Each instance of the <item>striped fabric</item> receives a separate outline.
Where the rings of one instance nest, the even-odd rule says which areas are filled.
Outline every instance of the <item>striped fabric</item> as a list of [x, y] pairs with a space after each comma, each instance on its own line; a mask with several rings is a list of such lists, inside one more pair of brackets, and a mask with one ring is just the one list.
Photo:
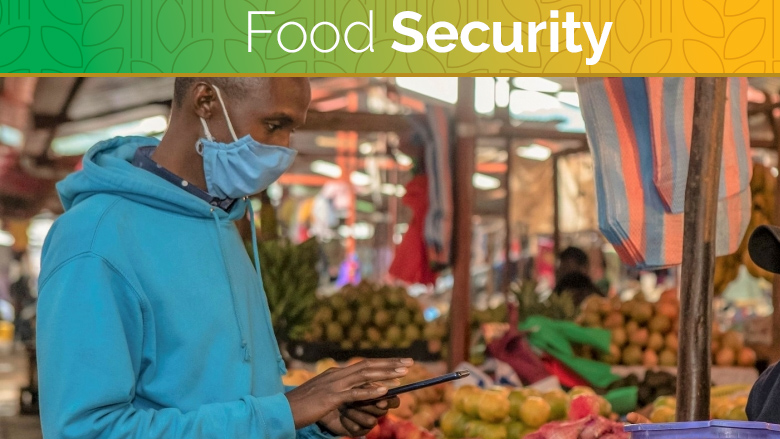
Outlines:
[[[650, 103], [649, 109], [655, 168], [654, 182], [668, 211], [674, 213], [682, 213], [684, 209], [685, 178], [687, 174], [693, 118], [693, 102], [695, 78], [656, 78], [645, 78]], [[723, 152], [719, 193], [721, 199], [740, 193], [749, 186], [752, 170], [747, 155], [740, 152], [749, 148], [749, 135], [747, 121], [747, 78], [728, 78], [727, 99], [727, 110], [724, 117]]]
[[[658, 187], [656, 177], [670, 171], [659, 172], [656, 166], [658, 142], [654, 142], [653, 125], [650, 114], [660, 101], [651, 99], [645, 78], [578, 78], [578, 89], [589, 142], [593, 156], [600, 229], [626, 264], [646, 269], [659, 268], [680, 264], [682, 260], [683, 213], [670, 212]], [[749, 186], [741, 190], [721, 197], [718, 206], [718, 218], [716, 236], [716, 255], [726, 255], [736, 251], [749, 222], [751, 204]], [[686, 167], [679, 167], [674, 159], [667, 161], [671, 166], [674, 183], [667, 194], [675, 195], [679, 190], [676, 185], [681, 184], [683, 198], [687, 175], [687, 154]], [[748, 163], [748, 151], [746, 143], [743, 148], [732, 148], [734, 163]], [[732, 112], [732, 119], [740, 122], [748, 116], [746, 112]], [[737, 178], [726, 185], [730, 188], [741, 180]], [[729, 109], [741, 101], [732, 99]], [[665, 108], [669, 113], [675, 109]]]

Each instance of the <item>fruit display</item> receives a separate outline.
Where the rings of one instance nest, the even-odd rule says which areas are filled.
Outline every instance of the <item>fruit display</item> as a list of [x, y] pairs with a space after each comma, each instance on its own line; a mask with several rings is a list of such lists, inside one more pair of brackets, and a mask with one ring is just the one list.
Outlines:
[[377, 426], [372, 429], [365, 437], [365, 439], [435, 439], [436, 437], [433, 433], [416, 425], [410, 421], [401, 419], [391, 414], [389, 414], [379, 419]]
[[[744, 421], [748, 420], [745, 411], [746, 404], [748, 399], [747, 394], [752, 386], [749, 385], [730, 385], [726, 386], [716, 386], [711, 389], [710, 410], [710, 418], [721, 420]], [[673, 396], [665, 396], [659, 398], [653, 402], [653, 406], [649, 418], [651, 422], [658, 423], [675, 422], [676, 400]]]
[[447, 333], [446, 322], [442, 319], [426, 322], [420, 305], [416, 299], [408, 295], [404, 288], [398, 287], [376, 285], [365, 281], [355, 286], [347, 285], [338, 293], [321, 300], [316, 306], [317, 310], [310, 327], [303, 336], [303, 340], [310, 342], [328, 342], [337, 344], [344, 350], [382, 348], [380, 349], [406, 348], [418, 340], [427, 340], [429, 350], [434, 353], [440, 352]]
[[752, 276], [772, 281], [772, 274], [758, 267], [749, 256], [747, 249], [748, 240], [753, 231], [760, 225], [771, 224], [770, 219], [774, 216], [775, 193], [776, 179], [768, 168], [759, 164], [755, 164], [750, 185], [752, 202], [751, 217], [747, 230], [738, 250], [734, 254], [716, 258], [714, 277], [714, 289], [715, 295], [720, 295], [731, 282], [737, 278], [740, 265], [745, 265], [748, 271]]
[[[428, 430], [432, 429], [443, 413], [447, 410], [454, 391], [452, 384], [446, 383], [417, 390], [399, 395], [400, 406], [391, 412], [399, 418], [412, 421], [415, 425]], [[422, 366], [416, 364], [409, 368], [409, 372], [401, 381], [402, 386], [408, 384], [435, 377]]]
[[454, 393], [452, 399], [452, 407], [440, 419], [440, 429], [447, 438], [515, 439], [520, 438], [538, 430], [550, 421], [565, 420], [576, 420], [592, 416], [608, 416], [612, 414], [609, 402], [594, 393], [592, 389], [581, 387], [572, 389], [569, 393], [557, 389], [544, 393], [528, 388], [515, 389], [499, 388], [484, 390], [469, 385], [458, 388]]
[[525, 439], [627, 439], [631, 436], [624, 431], [623, 424], [600, 416], [590, 415], [577, 420], [552, 422], [545, 425], [536, 432], [525, 436]]
[[572, 295], [568, 293], [550, 295], [546, 300], [542, 300], [536, 290], [536, 283], [532, 282], [524, 282], [520, 287], [513, 287], [512, 291], [518, 303], [519, 322], [523, 322], [528, 317], [536, 315], [543, 316], [555, 320], [566, 320], [570, 321], [575, 318], [577, 311]]
[[[313, 238], [296, 246], [285, 240], [272, 240], [258, 242], [258, 249], [263, 283], [271, 315], [273, 329], [279, 340], [295, 339], [302, 336], [311, 323], [315, 310], [317, 289], [319, 282], [319, 274], [316, 267], [319, 257], [319, 243]], [[251, 241], [247, 245], [248, 253], [252, 254]]]
[[[587, 349], [582, 349], [577, 353], [585, 357], [597, 359], [606, 363], [651, 368], [659, 366], [677, 366], [679, 320], [679, 303], [675, 290], [668, 290], [663, 293], [657, 303], [649, 302], [640, 293], [629, 301], [621, 302], [617, 297], [609, 298], [591, 296], [582, 303], [582, 311], [575, 321], [586, 327], [604, 328], [612, 332], [612, 345], [609, 353], [595, 353]], [[745, 347], [742, 336], [734, 331], [722, 333], [714, 327], [712, 343], [713, 364], [720, 366], [732, 366], [751, 367], [755, 364], [756, 354], [752, 349]]]

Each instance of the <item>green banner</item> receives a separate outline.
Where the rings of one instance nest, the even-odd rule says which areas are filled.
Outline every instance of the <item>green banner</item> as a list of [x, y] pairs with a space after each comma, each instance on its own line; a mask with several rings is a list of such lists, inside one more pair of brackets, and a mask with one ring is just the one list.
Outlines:
[[661, 0], [657, 2], [625, 0], [0, 0], [0, 73], [194, 74], [423, 75], [449, 74], [514, 76], [524, 74], [567, 75], [733, 73], [742, 74], [778, 72], [780, 65], [780, 33], [775, 30], [780, 13], [771, 0]]

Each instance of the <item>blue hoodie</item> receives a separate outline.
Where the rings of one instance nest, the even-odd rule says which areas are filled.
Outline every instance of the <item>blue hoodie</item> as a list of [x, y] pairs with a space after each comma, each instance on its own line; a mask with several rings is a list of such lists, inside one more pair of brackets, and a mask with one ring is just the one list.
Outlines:
[[66, 211], [53, 225], [44, 245], [39, 283], [37, 334], [41, 419], [44, 437], [89, 439], [140, 438], [190, 439], [211, 438], [259, 439], [330, 438], [314, 425], [296, 432], [281, 377], [286, 371], [273, 334], [267, 302], [259, 274], [251, 262], [233, 222], [245, 214], [248, 203], [239, 199], [229, 213], [130, 163], [137, 147], [157, 144], [156, 138], [116, 138], [96, 145], [83, 158], [84, 169], [71, 175], [56, 186]]

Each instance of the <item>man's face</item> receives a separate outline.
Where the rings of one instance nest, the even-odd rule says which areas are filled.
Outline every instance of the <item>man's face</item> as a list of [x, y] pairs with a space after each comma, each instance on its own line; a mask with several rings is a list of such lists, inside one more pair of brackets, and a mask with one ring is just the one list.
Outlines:
[[[308, 78], [264, 78], [250, 88], [246, 96], [234, 97], [223, 96], [227, 110], [237, 136], [240, 138], [248, 134], [257, 141], [266, 144], [289, 147], [291, 135], [297, 127], [301, 126], [305, 121], [311, 97], [310, 85]], [[219, 141], [232, 141], [217, 101], [208, 122]]]

